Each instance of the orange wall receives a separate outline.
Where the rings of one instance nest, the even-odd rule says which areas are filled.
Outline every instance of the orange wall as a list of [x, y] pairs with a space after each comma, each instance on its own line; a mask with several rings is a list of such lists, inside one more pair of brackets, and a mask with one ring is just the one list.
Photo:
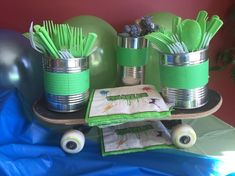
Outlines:
[[[214, 1], [216, 0], [138, 0], [126, 0], [122, 1], [114, 0], [56, 0], [45, 0], [35, 1], [23, 0], [19, 1], [12, 0], [2, 1], [0, 8], [0, 24], [1, 28], [12, 29], [21, 32], [27, 32], [30, 22], [40, 23], [46, 19], [50, 19], [60, 23], [72, 17], [82, 15], [94, 15], [103, 19], [110, 23], [116, 30], [120, 31], [124, 24], [131, 23], [137, 18], [138, 18], [152, 12], [170, 12], [175, 14], [184, 18], [195, 18], [198, 11], [204, 9], [211, 15], [217, 14], [222, 18], [226, 17], [228, 9], [230, 8], [233, 3], [232, 0]], [[235, 105], [234, 101], [235, 97], [235, 85], [232, 81], [229, 75], [229, 68], [224, 71], [211, 73], [209, 86], [214, 89], [219, 91], [222, 95], [224, 100], [222, 107], [216, 114], [219, 117], [225, 121], [235, 126]], [[231, 38], [230, 34], [232, 27], [229, 21], [225, 20], [225, 24], [223, 28], [212, 41], [210, 45], [210, 63], [213, 64], [213, 59], [218, 49], [227, 47], [235, 44], [234, 39]]]

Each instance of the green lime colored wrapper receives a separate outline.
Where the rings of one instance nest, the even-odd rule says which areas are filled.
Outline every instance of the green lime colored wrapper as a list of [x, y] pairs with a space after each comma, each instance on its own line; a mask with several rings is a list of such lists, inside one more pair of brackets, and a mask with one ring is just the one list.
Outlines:
[[89, 75], [89, 69], [86, 70], [78, 73], [62, 73], [50, 72], [44, 71], [44, 83], [45, 91], [48, 93], [56, 95], [70, 95], [79, 94], [84, 92], [88, 90], [90, 86]]
[[145, 65], [147, 62], [147, 50], [148, 52], [147, 48], [134, 49], [132, 48], [124, 48], [118, 47], [117, 52], [117, 63], [122, 66], [133, 67], [137, 67]]
[[160, 69], [161, 85], [164, 87], [174, 88], [183, 89], [192, 89], [201, 87], [205, 86], [208, 82], [208, 78], [209, 78], [208, 74], [209, 70], [209, 62], [208, 60], [204, 62], [199, 64], [194, 65], [178, 66], [170, 66], [160, 65]]

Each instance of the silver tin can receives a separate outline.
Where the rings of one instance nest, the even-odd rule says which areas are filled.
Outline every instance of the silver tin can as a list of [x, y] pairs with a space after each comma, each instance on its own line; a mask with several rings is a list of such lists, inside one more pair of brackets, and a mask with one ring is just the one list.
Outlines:
[[[186, 88], [177, 88], [173, 87], [161, 86], [161, 92], [164, 99], [169, 103], [173, 103], [173, 104], [175, 108], [184, 109], [191, 109], [198, 108], [206, 104], [208, 100], [208, 93], [207, 82], [206, 84], [199, 87], [194, 88], [190, 89]], [[177, 54], [162, 54], [161, 58], [160, 59], [160, 67], [164, 66], [170, 68], [186, 66], [193, 66], [197, 65], [202, 64], [207, 61], [208, 61], [208, 53], [206, 49], [198, 51], [189, 53]], [[163, 76], [162, 73], [160, 73], [161, 77]], [[185, 75], [179, 75], [182, 76], [187, 76]], [[191, 79], [194, 80], [193, 76]], [[209, 75], [204, 75], [207, 76]]]
[[132, 86], [130, 85], [135, 85], [144, 84], [145, 67], [146, 66], [134, 67], [120, 66], [121, 80], [121, 84], [123, 85]]
[[[82, 92], [82, 93], [67, 95], [59, 95], [45, 91], [45, 97], [47, 104], [47, 108], [52, 111], [59, 112], [72, 112], [77, 111], [84, 107], [84, 106], [87, 102], [89, 98], [89, 87], [88, 89]], [[63, 59], [59, 59], [43, 58], [43, 66], [44, 72], [56, 74], [66, 74], [79, 73], [85, 71], [89, 69], [89, 60], [86, 56], [86, 58], [79, 58]], [[45, 76], [44, 74], [44, 78], [45, 80]], [[44, 84], [46, 84], [45, 81]]]
[[[143, 84], [144, 82], [145, 69], [145, 65], [139, 66], [128, 66], [118, 65], [119, 77], [119, 79], [120, 85], [124, 85], [128, 86], [135, 85]], [[131, 49], [135, 50], [147, 48], [148, 46], [148, 41], [143, 37], [129, 37], [123, 36], [118, 34], [117, 44], [119, 48]], [[128, 59], [128, 55], [127, 57], [124, 59]], [[138, 59], [142, 59], [144, 58], [140, 58]]]

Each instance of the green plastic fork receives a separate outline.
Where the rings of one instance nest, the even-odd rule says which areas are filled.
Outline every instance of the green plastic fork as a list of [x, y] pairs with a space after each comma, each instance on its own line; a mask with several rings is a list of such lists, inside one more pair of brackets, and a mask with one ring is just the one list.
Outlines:
[[79, 49], [79, 34], [80, 28], [76, 27], [71, 27], [71, 35], [70, 33], [71, 38], [69, 46], [69, 50], [71, 54], [75, 57], [80, 57], [81, 55]]

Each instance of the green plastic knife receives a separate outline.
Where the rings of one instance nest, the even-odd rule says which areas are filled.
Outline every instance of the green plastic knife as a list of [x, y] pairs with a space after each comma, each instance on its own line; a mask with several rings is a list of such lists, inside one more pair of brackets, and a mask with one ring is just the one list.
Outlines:
[[34, 25], [35, 32], [36, 32], [41, 39], [45, 47], [45, 49], [46, 47], [48, 51], [53, 57], [54, 58], [59, 58], [58, 50], [57, 50], [49, 36], [44, 27], [42, 27], [39, 25]]
[[94, 44], [97, 38], [97, 34], [93, 33], [89, 33], [86, 40], [83, 53], [84, 53], [84, 56], [88, 56], [88, 55], [93, 47]]
[[197, 16], [196, 20], [200, 25], [201, 27], [202, 33], [203, 35], [206, 31], [206, 22], [208, 18], [207, 15], [208, 17], [208, 13], [204, 10], [201, 11], [200, 10]]

